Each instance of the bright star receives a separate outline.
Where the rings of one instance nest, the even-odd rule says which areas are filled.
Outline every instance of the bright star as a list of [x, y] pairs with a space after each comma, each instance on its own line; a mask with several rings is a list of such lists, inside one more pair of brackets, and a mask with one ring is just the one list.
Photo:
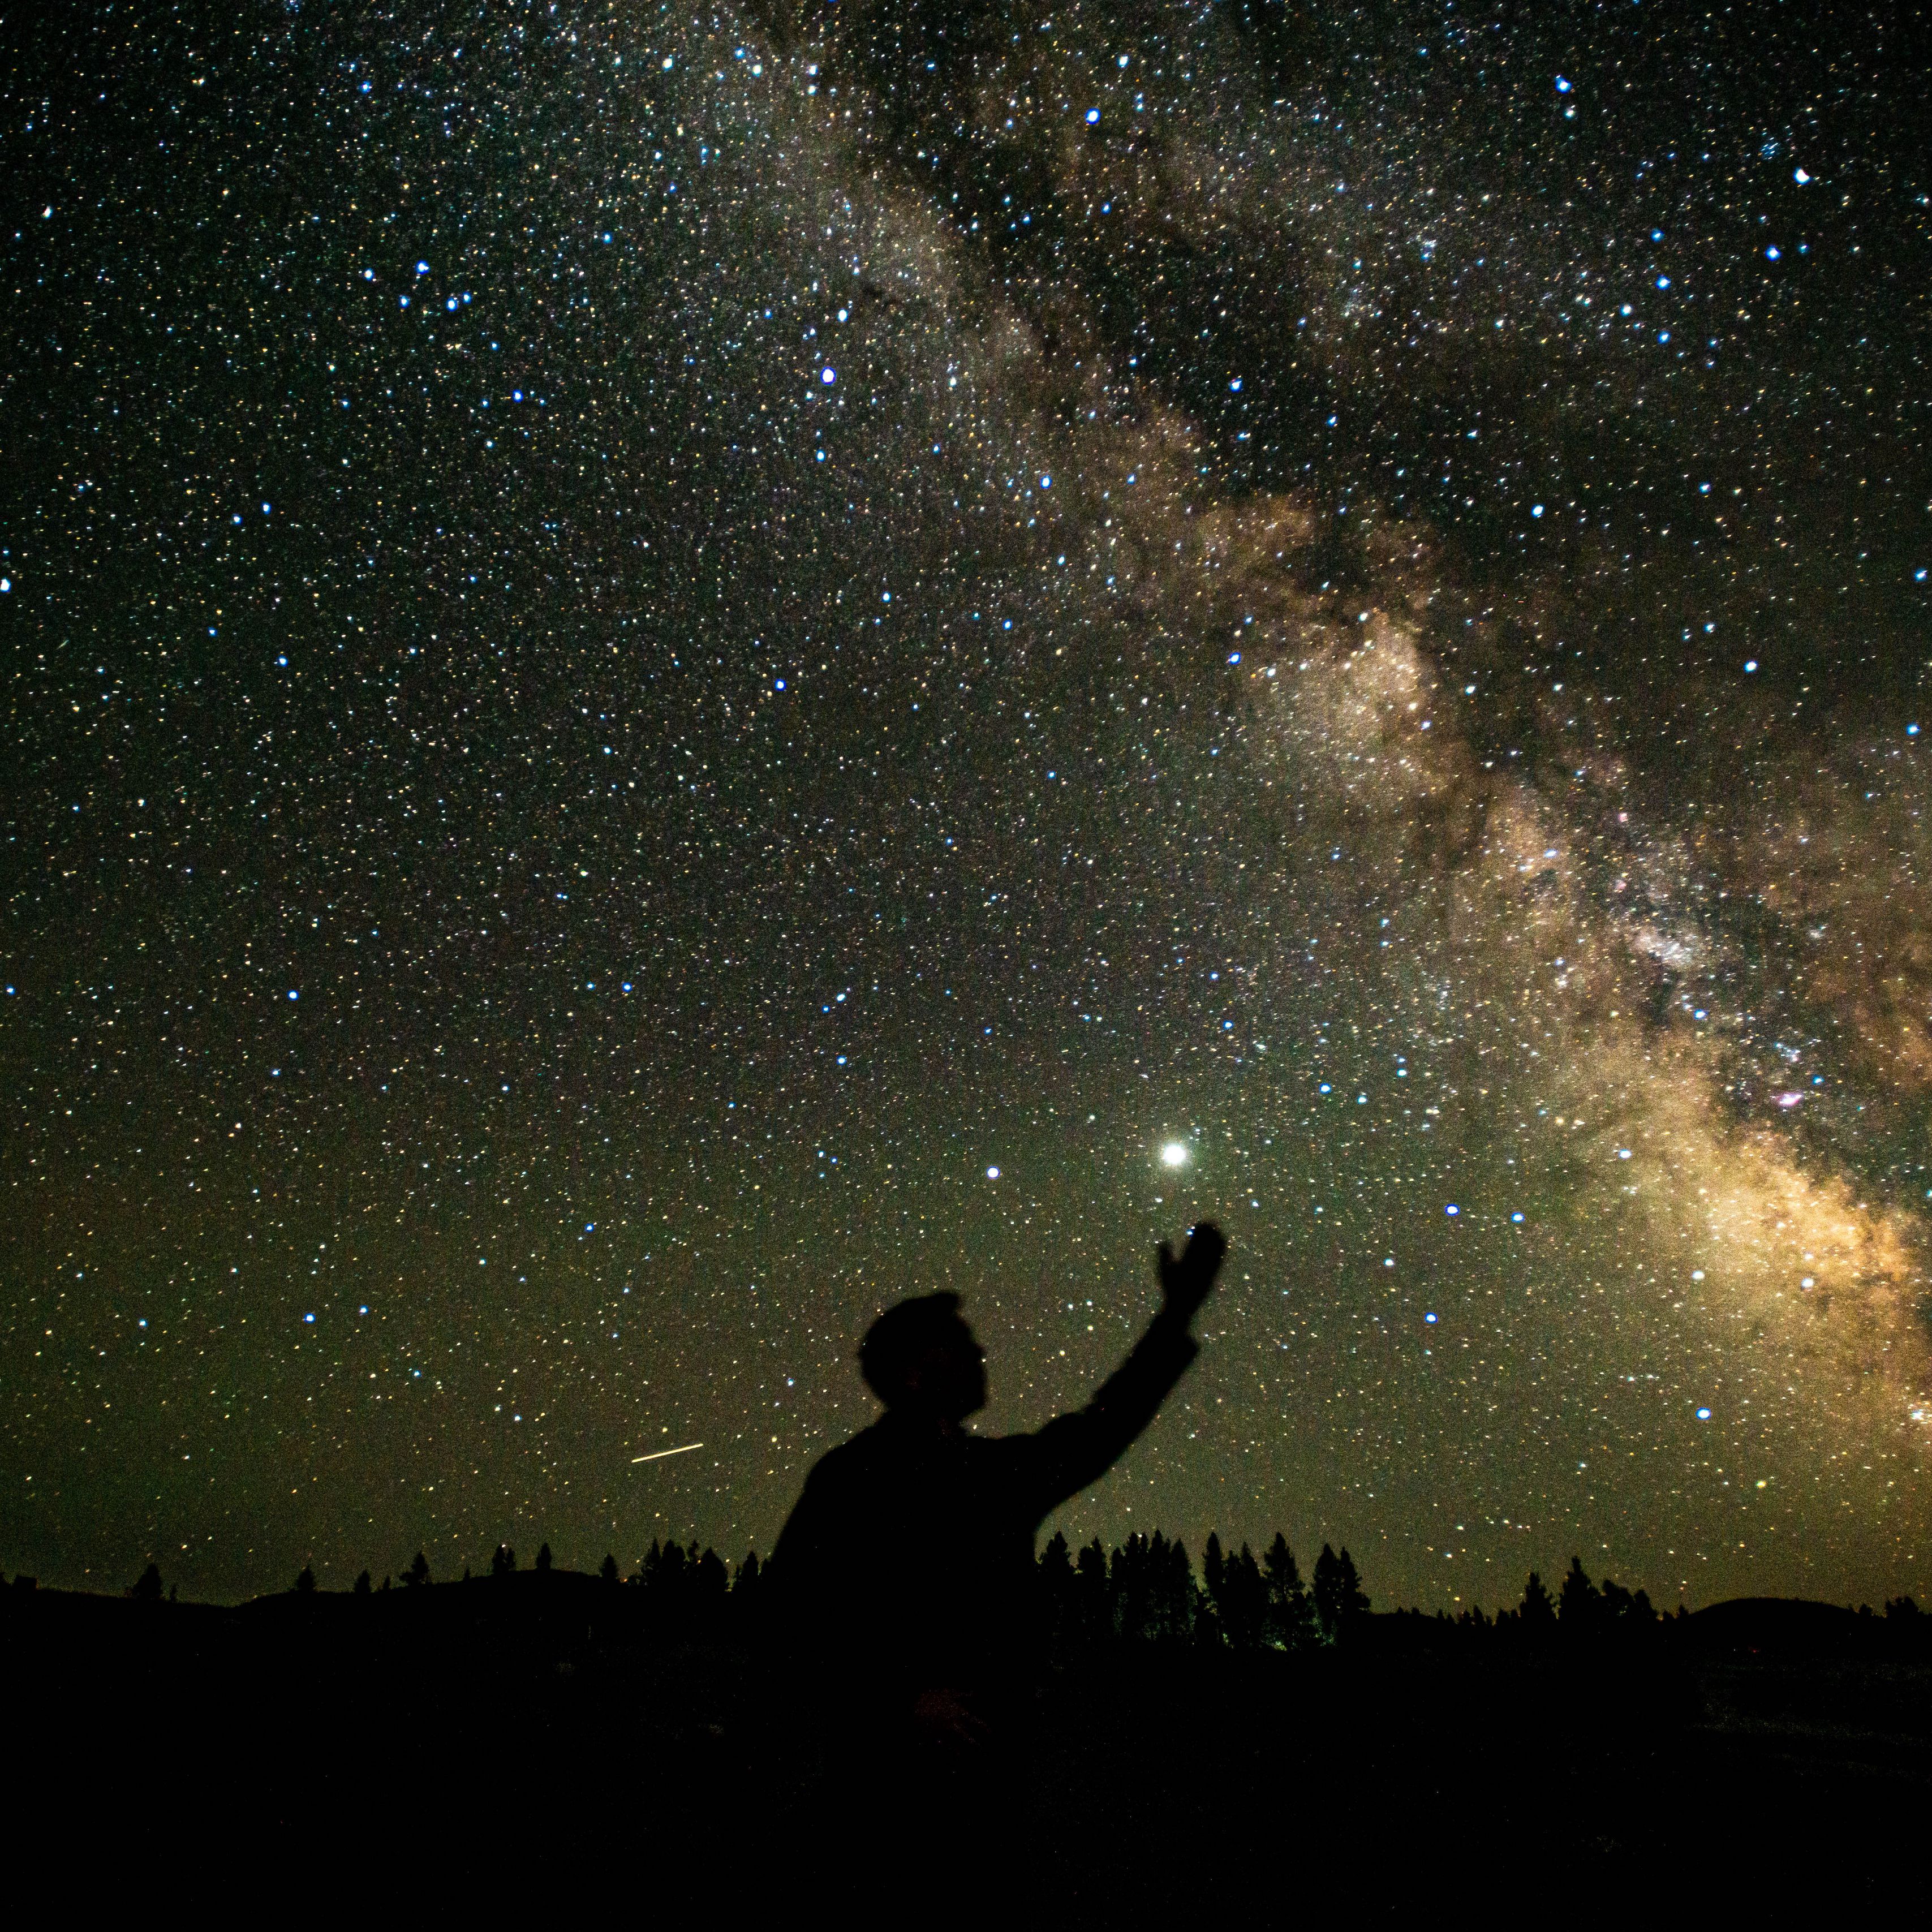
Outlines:
[[1171, 1141], [1163, 1144], [1160, 1150], [1160, 1159], [1163, 1166], [1172, 1169], [1178, 1169], [1187, 1166], [1190, 1158], [1190, 1150], [1185, 1143], [1178, 1141]]

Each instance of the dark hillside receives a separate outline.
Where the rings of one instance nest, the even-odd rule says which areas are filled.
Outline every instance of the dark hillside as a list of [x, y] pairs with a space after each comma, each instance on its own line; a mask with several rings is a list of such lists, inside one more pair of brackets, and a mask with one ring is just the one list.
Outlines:
[[[1592, 1918], [1653, 1909], [1666, 1883], [1673, 1910], [1790, 1916], [1902, 1903], [1915, 1876], [1932, 1774], [1932, 1664], [1918, 1627], [1807, 1605], [1734, 1604], [1658, 1626], [1654, 1641], [1622, 1649], [1507, 1647], [1420, 1617], [1370, 1618], [1354, 1642], [1292, 1656], [1174, 1643], [1102, 1647], [1055, 1673], [986, 1754], [998, 1775], [947, 1773], [929, 1786], [923, 1920], [977, 1922], [1002, 1909], [1077, 1923], [1142, 1922], [1201, 1910], [1509, 1912], [1580, 1904]], [[699, 1628], [629, 1587], [561, 1570], [352, 1596], [295, 1592], [230, 1609], [8, 1589], [0, 1610], [20, 1881], [44, 1910], [200, 1919], [234, 1907], [302, 1923], [394, 1910], [434, 1919], [619, 1899], [628, 1910], [854, 1923], [875, 1903], [885, 1824], [863, 1793], [826, 1790], [824, 1739], [763, 1670], [728, 1600]]]

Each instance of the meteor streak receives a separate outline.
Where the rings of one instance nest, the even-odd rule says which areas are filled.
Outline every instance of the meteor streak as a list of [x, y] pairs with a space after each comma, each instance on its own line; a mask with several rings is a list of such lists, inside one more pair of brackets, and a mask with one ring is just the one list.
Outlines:
[[633, 1465], [646, 1462], [688, 1452], [705, 1446], [701, 1442], [662, 1450], [632, 1458], [631, 1461]]

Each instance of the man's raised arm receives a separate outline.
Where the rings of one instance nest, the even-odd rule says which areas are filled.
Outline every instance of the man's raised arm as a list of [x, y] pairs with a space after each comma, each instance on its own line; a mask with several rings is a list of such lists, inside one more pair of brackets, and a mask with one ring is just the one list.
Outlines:
[[1056, 1419], [1023, 1442], [1028, 1459], [1027, 1479], [1042, 1516], [1099, 1479], [1141, 1433], [1198, 1352], [1188, 1325], [1211, 1289], [1226, 1251], [1227, 1241], [1212, 1222], [1196, 1226], [1178, 1258], [1165, 1243], [1159, 1251], [1163, 1304], [1139, 1342], [1084, 1409]]

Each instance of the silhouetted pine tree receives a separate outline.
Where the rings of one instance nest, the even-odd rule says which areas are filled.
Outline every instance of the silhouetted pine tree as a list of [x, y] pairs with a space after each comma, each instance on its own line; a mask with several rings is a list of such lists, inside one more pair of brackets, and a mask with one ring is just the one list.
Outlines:
[[1608, 1632], [1622, 1635], [1648, 1628], [1656, 1621], [1656, 1614], [1646, 1592], [1640, 1588], [1634, 1593], [1606, 1576], [1600, 1586], [1600, 1621]]
[[1088, 1646], [1099, 1643], [1114, 1634], [1107, 1553], [1097, 1536], [1081, 1550], [1076, 1563], [1075, 1580], [1076, 1624], [1077, 1641]]
[[1360, 1587], [1360, 1579], [1346, 1545], [1340, 1552], [1338, 1571], [1339, 1600], [1342, 1615], [1342, 1628], [1345, 1634], [1369, 1615], [1371, 1600]]
[[1145, 1534], [1136, 1532], [1112, 1552], [1109, 1569], [1109, 1589], [1114, 1628], [1122, 1640], [1143, 1642], [1149, 1637], [1150, 1624], [1149, 1544]]
[[1191, 1568], [1183, 1546], [1170, 1543], [1158, 1529], [1150, 1535], [1138, 1533], [1114, 1552], [1114, 1586], [1119, 1634], [1130, 1641], [1155, 1642], [1191, 1636], [1194, 1623], [1194, 1596]]
[[1214, 1606], [1214, 1622], [1221, 1641], [1232, 1648], [1245, 1652], [1258, 1648], [1264, 1641], [1268, 1606], [1268, 1589], [1250, 1548], [1244, 1543], [1234, 1556], [1224, 1557], [1216, 1536], [1211, 1535], [1204, 1562], [1204, 1588]]
[[499, 1577], [506, 1576], [514, 1572], [517, 1565], [514, 1550], [506, 1543], [501, 1543], [497, 1546], [491, 1558], [491, 1575]]
[[1331, 1545], [1324, 1543], [1316, 1562], [1313, 1576], [1313, 1600], [1323, 1638], [1331, 1643], [1335, 1639], [1340, 1619], [1336, 1604], [1336, 1574], [1338, 1562]]
[[1187, 1552], [1178, 1538], [1168, 1544], [1156, 1531], [1150, 1549], [1154, 1570], [1154, 1634], [1157, 1641], [1178, 1642], [1192, 1639], [1198, 1618], [1198, 1592]]
[[1600, 1586], [1602, 1622], [1613, 1630], [1625, 1630], [1647, 1618], [1640, 1618], [1633, 1594], [1606, 1576]]
[[1555, 1607], [1549, 1592], [1536, 1571], [1529, 1573], [1517, 1618], [1522, 1632], [1534, 1640], [1541, 1640], [1553, 1632], [1556, 1626]]
[[125, 1594], [136, 1602], [158, 1604], [162, 1600], [163, 1593], [162, 1581], [158, 1564], [151, 1561]]
[[646, 1591], [658, 1594], [662, 1601], [674, 1593], [682, 1579], [685, 1554], [681, 1546], [668, 1540], [662, 1545], [654, 1538], [640, 1565], [640, 1580]]
[[1072, 1556], [1064, 1532], [1056, 1531], [1041, 1552], [1039, 1559], [1039, 1565], [1042, 1574], [1050, 1578], [1070, 1579], [1072, 1574]]
[[1167, 1566], [1168, 1550], [1165, 1536], [1157, 1531], [1140, 1539], [1138, 1580], [1141, 1635], [1143, 1641], [1152, 1641], [1162, 1633], [1164, 1574]]
[[692, 1608], [701, 1617], [713, 1614], [723, 1604], [729, 1592], [729, 1580], [726, 1566], [714, 1550], [708, 1546], [689, 1565]]
[[1228, 1640], [1235, 1648], [1244, 1650], [1258, 1650], [1267, 1640], [1268, 1602], [1267, 1586], [1260, 1568], [1250, 1546], [1244, 1542], [1237, 1556], [1228, 1562], [1227, 1576]]
[[1264, 1558], [1268, 1640], [1292, 1651], [1307, 1648], [1317, 1640], [1316, 1619], [1292, 1552], [1283, 1535], [1277, 1532]]
[[538, 1574], [549, 1574], [552, 1569], [553, 1560], [550, 1548], [547, 1541], [542, 1544], [536, 1558], [535, 1568]]
[[1558, 1599], [1558, 1614], [1564, 1635], [1572, 1639], [1586, 1638], [1595, 1634], [1603, 1623], [1603, 1598], [1582, 1567], [1580, 1557], [1573, 1555], [1571, 1565], [1562, 1584]]
[[1358, 1576], [1346, 1546], [1339, 1556], [1325, 1543], [1316, 1563], [1313, 1580], [1315, 1607], [1324, 1636], [1331, 1643], [1344, 1640], [1369, 1609], [1369, 1600], [1360, 1590]]
[[425, 1554], [419, 1549], [407, 1569], [403, 1573], [403, 1582], [406, 1586], [414, 1587], [428, 1584], [430, 1580], [430, 1570]]
[[1220, 1618], [1204, 1585], [1196, 1583], [1192, 1587], [1192, 1624], [1190, 1638], [1196, 1646], [1209, 1648], [1224, 1648], [1226, 1639]]
[[1075, 1595], [1076, 1578], [1070, 1551], [1064, 1534], [1057, 1531], [1040, 1556], [1037, 1565], [1040, 1634], [1054, 1654], [1063, 1654], [1072, 1641], [1076, 1612]]
[[748, 1601], [756, 1598], [761, 1574], [760, 1562], [755, 1550], [751, 1550], [739, 1566], [732, 1583], [732, 1593], [734, 1598], [742, 1598]]
[[607, 1585], [614, 1585], [619, 1582], [619, 1568], [614, 1555], [608, 1552], [600, 1567], [599, 1574], [600, 1581]]
[[316, 1581], [311, 1566], [306, 1562], [296, 1580], [293, 1588], [296, 1593], [302, 1594], [313, 1594], [316, 1588]]
[[1220, 1618], [1225, 1585], [1226, 1564], [1223, 1550], [1216, 1531], [1210, 1530], [1204, 1548], [1202, 1580], [1204, 1590], [1215, 1612], [1217, 1621]]
[[366, 1597], [372, 1594], [372, 1582], [370, 1571], [365, 1568], [358, 1573], [353, 1586], [353, 1594], [360, 1597]]

